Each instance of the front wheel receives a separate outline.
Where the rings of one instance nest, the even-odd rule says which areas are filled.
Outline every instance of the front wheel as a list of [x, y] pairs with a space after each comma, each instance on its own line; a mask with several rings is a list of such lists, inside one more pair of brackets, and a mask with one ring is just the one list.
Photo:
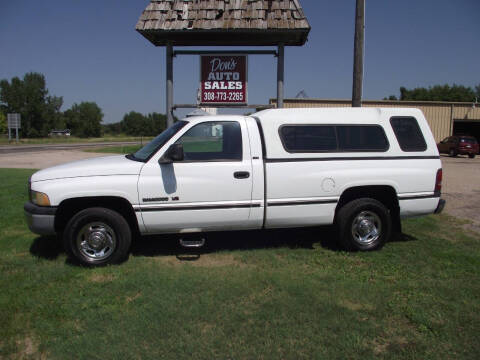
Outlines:
[[380, 202], [374, 199], [368, 198], [361, 198], [350, 202], [343, 206], [338, 212], [336, 216], [336, 223], [340, 244], [345, 250], [354, 251], [358, 250], [365, 251], [380, 249], [389, 238], [391, 233], [391, 217], [387, 208]]
[[470, 153], [469, 152], [468, 157], [472, 159], [475, 158], [476, 155], [474, 153]]
[[125, 259], [128, 255], [131, 243], [131, 231], [129, 225], [122, 215], [112, 210], [105, 208], [89, 208], [79, 212], [71, 218], [66, 227], [63, 238], [65, 250], [70, 257], [76, 260], [83, 265], [96, 266], [119, 263]]

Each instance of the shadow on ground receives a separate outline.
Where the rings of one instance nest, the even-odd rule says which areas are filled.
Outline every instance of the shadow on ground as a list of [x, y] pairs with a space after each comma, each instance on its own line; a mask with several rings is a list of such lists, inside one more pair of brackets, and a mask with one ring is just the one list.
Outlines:
[[30, 253], [37, 257], [46, 259], [51, 260], [55, 260], [60, 254], [64, 252], [62, 244], [59, 238], [55, 236], [41, 236], [36, 238], [35, 238], [30, 248]]
[[[245, 250], [279, 248], [283, 247], [292, 248], [314, 249], [314, 243], [319, 243], [322, 247], [334, 250], [338, 250], [335, 239], [335, 233], [332, 227], [323, 227], [319, 228], [288, 229], [276, 230], [241, 231], [219, 232], [190, 235], [185, 236], [184, 239], [192, 240], [201, 237], [205, 238], [206, 242], [202, 248], [189, 250], [197, 254], [206, 254], [226, 250]], [[187, 251], [179, 245], [179, 235], [149, 236], [139, 238], [133, 243], [131, 251], [132, 255], [141, 256], [178, 255], [179, 253], [183, 254]], [[187, 260], [193, 260], [189, 258]]]
[[[333, 226], [311, 228], [266, 230], [218, 232], [182, 236], [190, 240], [200, 237], [205, 238], [206, 242], [202, 248], [196, 249], [187, 249], [180, 247], [178, 235], [146, 236], [140, 236], [133, 240], [131, 251], [131, 255], [148, 257], [163, 256], [177, 256], [180, 260], [191, 261], [198, 259], [200, 255], [227, 250], [242, 250], [290, 248], [314, 249], [314, 243], [326, 249], [333, 251], [341, 250], [337, 244], [335, 230]], [[64, 253], [61, 241], [58, 237], [42, 236], [35, 238], [30, 248], [30, 253], [37, 257], [52, 260], [57, 259], [60, 254]], [[391, 242], [416, 241], [416, 238], [406, 234], [397, 234], [392, 237]]]
[[389, 242], [406, 242], [415, 241], [419, 240], [415, 237], [404, 233], [395, 233], [394, 235], [393, 233]]
[[[292, 229], [265, 230], [251, 231], [239, 231], [208, 233], [194, 236], [200, 237], [203, 236], [206, 240], [205, 246], [199, 249], [191, 250], [192, 254], [206, 254], [224, 250], [247, 250], [260, 249], [291, 248], [314, 249], [315, 244], [319, 245], [323, 248], [332, 251], [338, 251], [342, 250], [338, 245], [336, 232], [334, 226], [325, 226], [323, 227]], [[179, 236], [148, 236], [139, 239], [133, 244], [131, 254], [139, 256], [160, 256], [184, 254], [189, 252], [179, 245]], [[392, 235], [390, 242], [398, 242], [417, 241], [415, 237], [403, 233]], [[192, 261], [196, 258], [186, 257], [184, 260]]]

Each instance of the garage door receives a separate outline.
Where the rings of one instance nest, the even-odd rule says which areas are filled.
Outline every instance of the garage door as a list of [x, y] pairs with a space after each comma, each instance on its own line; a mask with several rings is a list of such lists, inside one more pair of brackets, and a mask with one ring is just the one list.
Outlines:
[[480, 120], [474, 121], [468, 120], [470, 121], [463, 120], [457, 119], [459, 120], [454, 120], [453, 133], [453, 135], [465, 135], [472, 136], [476, 138], [479, 143], [480, 141]]

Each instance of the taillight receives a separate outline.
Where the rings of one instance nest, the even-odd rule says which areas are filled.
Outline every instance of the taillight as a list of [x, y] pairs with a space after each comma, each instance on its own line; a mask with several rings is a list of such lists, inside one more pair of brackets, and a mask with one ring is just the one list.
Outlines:
[[438, 169], [436, 176], [435, 186], [434, 191], [435, 195], [441, 196], [439, 195], [441, 194], [442, 182], [443, 173], [442, 169]]

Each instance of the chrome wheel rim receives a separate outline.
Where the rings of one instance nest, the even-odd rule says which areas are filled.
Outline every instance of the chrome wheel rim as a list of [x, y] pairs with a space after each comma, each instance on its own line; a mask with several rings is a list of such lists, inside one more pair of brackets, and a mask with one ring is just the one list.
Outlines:
[[91, 222], [82, 227], [77, 236], [76, 245], [77, 243], [77, 248], [82, 255], [92, 261], [100, 261], [109, 257], [114, 251], [116, 247], [117, 241], [115, 233], [109, 225], [101, 222]]
[[362, 245], [369, 245], [373, 243], [378, 240], [381, 235], [381, 221], [378, 215], [373, 212], [369, 211], [362, 211], [355, 217], [353, 221], [351, 230], [353, 238], [356, 242]]

